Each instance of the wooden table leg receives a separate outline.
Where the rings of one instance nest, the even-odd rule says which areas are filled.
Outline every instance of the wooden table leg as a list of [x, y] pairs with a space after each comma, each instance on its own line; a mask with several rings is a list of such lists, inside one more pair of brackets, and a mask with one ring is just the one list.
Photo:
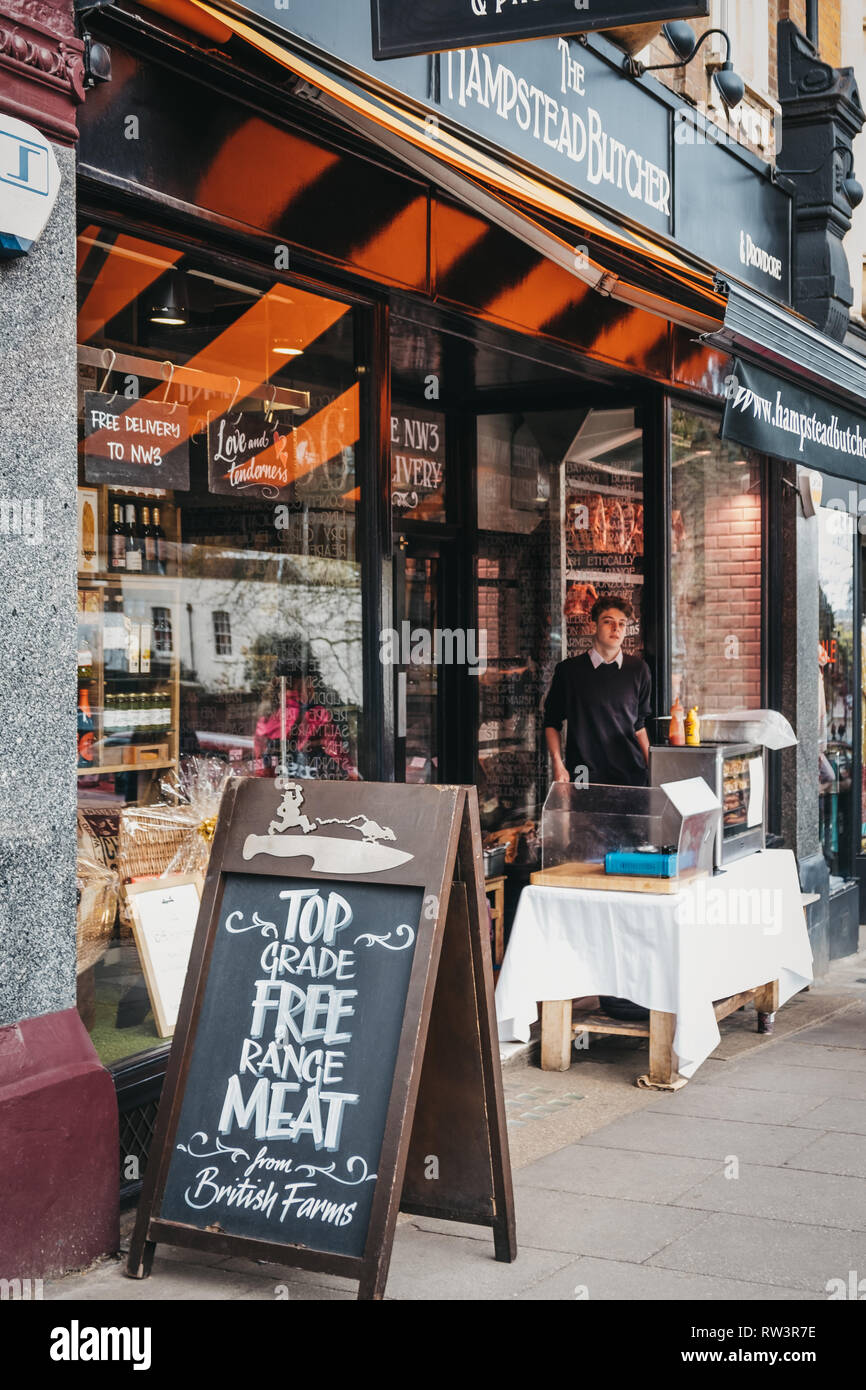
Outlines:
[[775, 1014], [779, 1006], [779, 980], [774, 980], [766, 984], [756, 991], [754, 997], [758, 1018], [757, 1031], [762, 1034], [773, 1034], [774, 1028]]
[[542, 1003], [541, 1029], [541, 1066], [542, 1070], [568, 1071], [571, 1064], [572, 1034], [572, 999], [556, 1001], [546, 1001]]
[[676, 1070], [676, 1059], [673, 1049], [673, 1041], [676, 1029], [676, 1014], [652, 1010], [650, 1014], [649, 1057], [649, 1079], [652, 1084], [669, 1085], [674, 1081]]

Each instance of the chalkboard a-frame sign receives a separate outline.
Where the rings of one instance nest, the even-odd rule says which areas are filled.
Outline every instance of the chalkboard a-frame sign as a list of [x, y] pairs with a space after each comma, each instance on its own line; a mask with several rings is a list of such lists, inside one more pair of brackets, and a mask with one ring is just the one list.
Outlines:
[[516, 1254], [513, 1200], [499, 1063], [477, 797], [474, 788], [254, 779], [229, 782], [222, 804], [127, 1268], [130, 1277], [147, 1277], [157, 1242], [265, 1260], [359, 1279], [359, 1298], [383, 1298], [398, 1210], [491, 1226], [496, 1260], [512, 1261]]

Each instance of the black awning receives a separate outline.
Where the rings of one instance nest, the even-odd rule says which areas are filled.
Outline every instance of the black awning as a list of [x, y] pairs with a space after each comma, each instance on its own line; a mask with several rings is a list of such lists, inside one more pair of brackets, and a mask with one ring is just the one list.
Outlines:
[[814, 387], [823, 395], [840, 397], [858, 409], [866, 399], [866, 358], [828, 337], [801, 316], [770, 301], [738, 284], [728, 283], [726, 289], [728, 298], [723, 327], [706, 336], [704, 341], [737, 356], [756, 359], [765, 367], [778, 367], [785, 375], [796, 377], [807, 390]]
[[192, 0], [198, 9], [218, 18], [240, 38], [302, 80], [298, 92], [315, 91], [317, 105], [377, 145], [391, 152], [413, 171], [501, 227], [598, 292], [702, 334], [721, 327], [726, 302], [711, 269], [644, 233], [631, 230], [589, 207], [577, 194], [568, 194], [440, 126], [436, 117], [422, 117], [392, 94], [387, 96], [331, 72], [223, 10], [215, 10], [203, 0]]
[[838, 404], [801, 382], [796, 382], [736, 359], [727, 386], [727, 396], [721, 432], [723, 437], [760, 452], [853, 480], [866, 482], [866, 414]]

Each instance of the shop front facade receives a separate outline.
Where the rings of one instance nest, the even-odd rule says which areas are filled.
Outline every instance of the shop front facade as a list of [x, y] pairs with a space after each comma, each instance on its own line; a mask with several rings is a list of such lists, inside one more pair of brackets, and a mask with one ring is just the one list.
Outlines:
[[[348, 778], [476, 785], [486, 847], [505, 849], [506, 913], [540, 861], [539, 824], [550, 777], [540, 711], [556, 663], [588, 645], [595, 598], [618, 593], [635, 609], [626, 645], [649, 662], [658, 740], [674, 697], [707, 712], [776, 707], [799, 729], [820, 722], [820, 681], [806, 679], [806, 636], [816, 633], [847, 684], [827, 690], [823, 762], [816, 773], [814, 740], [769, 760], [767, 835], [797, 851], [803, 888], [819, 892], [809, 927], [818, 966], [849, 950], [850, 922], [833, 936], [829, 900], [857, 876], [861, 730], [854, 730], [860, 641], [853, 616], [859, 557], [846, 591], [840, 549], [801, 508], [797, 458], [721, 435], [737, 355], [750, 346], [731, 322], [729, 284], [786, 322], [794, 293], [795, 187], [745, 150], [708, 141], [696, 120], [677, 144], [679, 102], [650, 79], [630, 79], [607, 39], [507, 49], [515, 83], [541, 91], [543, 61], [561, 97], [555, 141], [543, 107], [504, 134], [473, 88], [472, 57], [406, 60], [387, 93], [339, 60], [370, 37], [317, 31], [316, 6], [302, 6], [281, 38], [192, 5], [168, 20], [150, 11], [94, 15], [91, 36], [111, 49], [111, 80], [92, 87], [80, 112], [75, 217], [77, 330], [70, 340], [63, 429], [77, 419], [77, 480], [66, 479], [65, 570], [77, 572], [75, 617], [53, 700], [66, 708], [74, 678], [78, 736], [60, 761], [78, 791], [58, 820], [58, 893], [70, 898], [77, 814], [80, 892], [96, 894], [101, 872], [127, 879], [168, 872], [195, 875], [206, 861], [206, 835], [154, 847], [148, 813], [182, 793], [206, 816], [226, 775]], [[79, 925], [77, 961], [71, 961], [72, 900], [53, 912], [68, 928], [53, 995], [42, 1004], [23, 983], [7, 1021], [56, 1012], [112, 1078], [101, 1102], [114, 1151], [100, 1181], [132, 1199], [144, 1169], [168, 1052], [126, 902], [109, 928], [97, 910]], [[720, 182], [730, 192], [711, 227], [695, 211]], [[583, 163], [577, 154], [589, 73], [596, 81]], [[456, 118], [475, 102], [476, 127]], [[851, 734], [851, 769], [838, 749]], [[577, 170], [567, 191], [561, 160]]]

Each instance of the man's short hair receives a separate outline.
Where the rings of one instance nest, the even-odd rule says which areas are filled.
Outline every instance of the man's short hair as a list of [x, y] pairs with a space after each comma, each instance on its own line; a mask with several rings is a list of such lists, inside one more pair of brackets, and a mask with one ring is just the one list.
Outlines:
[[597, 624], [601, 614], [610, 609], [615, 609], [623, 613], [627, 620], [631, 621], [634, 617], [634, 608], [628, 599], [614, 595], [599, 597], [592, 607], [590, 616], [593, 623]]

